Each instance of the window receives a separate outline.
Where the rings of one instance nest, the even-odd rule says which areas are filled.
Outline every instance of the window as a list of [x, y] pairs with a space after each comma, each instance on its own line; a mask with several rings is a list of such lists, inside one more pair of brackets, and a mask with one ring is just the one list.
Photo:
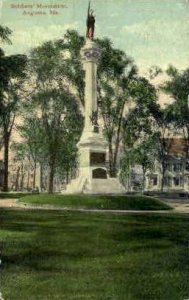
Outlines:
[[170, 176], [166, 176], [164, 179], [164, 185], [170, 187], [172, 186], [172, 178]]
[[184, 184], [184, 177], [182, 175], [180, 178], [180, 185], [183, 186]]
[[182, 171], [181, 170], [181, 164], [179, 163], [174, 163], [173, 167], [173, 171], [176, 172]]
[[153, 175], [155, 176], [152, 176], [151, 181], [153, 186], [157, 186], [157, 175]]
[[172, 171], [172, 163], [169, 162], [165, 164], [165, 167], [167, 171]]
[[174, 177], [173, 180], [175, 186], [179, 186], [180, 184], [180, 182], [179, 177]]
[[156, 186], [157, 184], [157, 175], [153, 180], [153, 185]]

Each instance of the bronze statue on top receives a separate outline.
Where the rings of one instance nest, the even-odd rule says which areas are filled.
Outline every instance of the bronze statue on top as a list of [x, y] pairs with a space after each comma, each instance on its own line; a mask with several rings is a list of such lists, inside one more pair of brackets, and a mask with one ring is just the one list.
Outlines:
[[90, 9], [90, 1], [89, 4], [88, 10], [87, 23], [87, 28], [86, 37], [91, 40], [93, 40], [94, 36], [95, 22], [95, 18], [94, 11]]

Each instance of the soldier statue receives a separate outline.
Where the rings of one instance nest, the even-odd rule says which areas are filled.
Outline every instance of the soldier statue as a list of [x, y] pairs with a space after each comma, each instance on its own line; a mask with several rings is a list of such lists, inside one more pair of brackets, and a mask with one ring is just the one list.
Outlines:
[[95, 18], [94, 11], [90, 9], [90, 1], [89, 4], [88, 10], [87, 23], [87, 28], [86, 37], [91, 40], [93, 40], [94, 36], [95, 22]]

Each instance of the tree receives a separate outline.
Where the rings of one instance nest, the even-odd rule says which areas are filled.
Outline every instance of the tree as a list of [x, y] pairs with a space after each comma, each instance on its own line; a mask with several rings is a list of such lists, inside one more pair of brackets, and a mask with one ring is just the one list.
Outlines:
[[153, 136], [151, 136], [136, 147], [136, 149], [134, 149], [134, 159], [136, 164], [141, 165], [142, 169], [143, 176], [142, 185], [143, 192], [145, 188], [145, 183], [146, 175], [147, 171], [152, 170], [153, 170], [154, 166], [154, 162], [155, 162], [154, 158], [156, 154], [156, 150]]
[[9, 36], [12, 32], [8, 27], [4, 27], [0, 25], [0, 39], [3, 43], [4, 42], [11, 44], [11, 39], [10, 41]]
[[[147, 79], [139, 76], [129, 81], [129, 88], [130, 98], [134, 102], [128, 111], [123, 117], [122, 134], [122, 148], [121, 171], [121, 175], [122, 181], [126, 181], [128, 190], [130, 189], [131, 183], [131, 175], [132, 169], [135, 164], [140, 164], [143, 168], [143, 173], [146, 173], [147, 166], [150, 166], [150, 155], [152, 148], [152, 143], [153, 131], [152, 124], [154, 112], [158, 109], [157, 101], [157, 97], [156, 90], [153, 85], [149, 83]], [[148, 152], [145, 153], [144, 149], [149, 147], [149, 160], [146, 156]]]
[[188, 160], [189, 156], [189, 142], [188, 144], [189, 138], [189, 68], [183, 71], [179, 71], [171, 65], [167, 71], [167, 72], [170, 77], [162, 86], [162, 89], [174, 99], [174, 102], [169, 106], [168, 111], [170, 123], [172, 123], [175, 129], [177, 129], [179, 132], [187, 142], [186, 143], [187, 148], [186, 151], [186, 157]]
[[127, 146], [128, 147], [124, 148], [121, 160], [120, 167], [120, 180], [125, 187], [128, 192], [131, 191], [131, 176], [132, 170], [135, 165], [135, 161], [134, 152], [132, 147], [130, 148]]
[[167, 158], [169, 154], [171, 145], [171, 138], [170, 140], [171, 133], [173, 129], [170, 117], [169, 106], [165, 108], [161, 108], [158, 104], [152, 111], [152, 127], [154, 142], [156, 146], [156, 149], [157, 159], [160, 165], [161, 179], [161, 191], [163, 191], [164, 187], [165, 179], [165, 175], [167, 167]]
[[133, 62], [122, 50], [114, 49], [110, 40], [106, 39], [101, 40], [97, 39], [96, 41], [99, 45], [102, 51], [97, 70], [98, 102], [100, 109], [100, 114], [102, 117], [104, 125], [104, 134], [108, 142], [109, 154], [109, 172], [111, 177], [115, 177], [117, 175], [118, 165], [118, 156], [120, 143], [122, 139], [122, 130], [123, 120], [125, 112], [125, 104], [129, 102], [130, 98], [129, 84], [132, 79], [136, 77], [137, 69]]
[[[26, 163], [27, 159], [30, 160], [30, 156], [29, 156], [27, 144], [19, 142], [13, 142], [11, 146], [11, 150], [12, 150], [14, 154], [13, 163], [15, 167], [16, 165], [16, 175], [15, 182], [12, 183], [16, 191], [20, 188], [22, 191], [24, 187], [24, 178], [26, 171]], [[29, 174], [29, 169], [28, 172]], [[28, 179], [29, 181], [29, 178]]]
[[[39, 122], [39, 126], [42, 137], [39, 141], [43, 140], [42, 146], [42, 152], [49, 167], [49, 185], [48, 189], [51, 194], [53, 191], [53, 184], [55, 175], [60, 169], [59, 164], [67, 168], [70, 163], [66, 165], [63, 157], [71, 159], [75, 158], [75, 154], [73, 156], [69, 155], [68, 151], [73, 151], [75, 153], [76, 145], [82, 130], [82, 116], [79, 108], [83, 101], [82, 97], [83, 93], [84, 85], [80, 78], [83, 71], [81, 68], [81, 64], [78, 63], [79, 59], [74, 49], [75, 41], [76, 36], [72, 32], [68, 32], [65, 37], [65, 39], [51, 42], [47, 42], [31, 51], [30, 60], [30, 70], [32, 78], [34, 78], [36, 82], [36, 87], [35, 91], [31, 97], [30, 108], [33, 112], [37, 112]], [[39, 139], [38, 133], [35, 139]]]
[[27, 156], [28, 162], [28, 166], [30, 170], [33, 170], [33, 189], [35, 189], [36, 185], [36, 172], [37, 164], [39, 163], [42, 170], [42, 166], [45, 160], [45, 154], [43, 144], [42, 142], [44, 138], [44, 129], [42, 128], [42, 124], [41, 119], [37, 116], [30, 114], [29, 116], [25, 116], [25, 117], [22, 124], [23, 125], [17, 126], [17, 128], [23, 141], [21, 145], [24, 145], [25, 151], [25, 156]]
[[[6, 56], [1, 48], [0, 50], [0, 127], [2, 132], [1, 143], [4, 147], [4, 164], [5, 168], [4, 175], [4, 183], [3, 190], [8, 192], [8, 171], [9, 149], [9, 144], [13, 126], [15, 121], [16, 113], [18, 109], [19, 97], [19, 90], [25, 75], [24, 71], [27, 61], [26, 55], [16, 55]], [[11, 43], [9, 36], [11, 34], [11, 30], [9, 28], [0, 26], [0, 39], [4, 42]]]
[[18, 112], [20, 104], [20, 96], [19, 92], [25, 77], [25, 68], [27, 63], [27, 59], [25, 55], [13, 55], [11, 56], [5, 56], [1, 58], [1, 62], [3, 66], [4, 72], [4, 78], [3, 76], [4, 82], [3, 87], [1, 87], [1, 94], [0, 101], [1, 107], [0, 122], [2, 130], [2, 143], [4, 147], [4, 164], [5, 168], [4, 177], [4, 183], [3, 190], [8, 192], [8, 173], [9, 153], [9, 149], [10, 139], [15, 120], [17, 112]]
[[43, 45], [32, 50], [30, 54], [30, 62], [29, 66], [30, 72], [34, 78], [35, 89], [40, 90], [48, 89], [50, 85], [54, 87], [65, 89], [71, 92], [75, 97], [82, 111], [84, 104], [84, 73], [81, 62], [80, 57], [80, 50], [84, 43], [84, 38], [75, 31], [68, 30], [62, 39], [47, 42], [43, 43]]
[[68, 159], [68, 154], [71, 149], [68, 147], [72, 140], [76, 143], [81, 132], [81, 128], [82, 120], [77, 107], [76, 102], [73, 96], [67, 92], [59, 91], [52, 91], [51, 95], [46, 94], [45, 98], [52, 101], [51, 110], [49, 114], [49, 109], [42, 112], [42, 122], [45, 134], [44, 138], [49, 167], [50, 168], [49, 179], [49, 192], [52, 193], [53, 191], [53, 182], [56, 166], [62, 161], [61, 157], [63, 156]]
[[149, 138], [142, 141], [142, 142], [138, 144], [131, 148], [126, 147], [124, 150], [124, 154], [121, 160], [121, 174], [120, 176], [123, 183], [125, 186], [125, 181], [126, 179], [127, 186], [127, 190], [130, 191], [131, 187], [131, 183], [132, 177], [131, 175], [133, 167], [138, 166], [138, 165], [142, 167], [142, 190], [144, 191], [145, 187], [145, 183], [147, 171], [152, 170], [153, 170], [154, 164], [154, 158], [156, 153], [156, 149], [154, 143], [154, 138], [152, 137], [147, 137]]
[[[1, 117], [3, 113], [3, 109], [2, 102], [4, 90], [7, 85], [7, 66], [5, 63], [4, 56], [5, 56], [4, 52], [2, 48], [0, 48], [0, 128], [1, 126]], [[9, 28], [0, 26], [0, 39], [2, 42], [11, 43], [11, 42], [9, 38], [10, 33], [11, 35], [11, 31]], [[1, 145], [3, 143], [0, 143], [0, 147]]]

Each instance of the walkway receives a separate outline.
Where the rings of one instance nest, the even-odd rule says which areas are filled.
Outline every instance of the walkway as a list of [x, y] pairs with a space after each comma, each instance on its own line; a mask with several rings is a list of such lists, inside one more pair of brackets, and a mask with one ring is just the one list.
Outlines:
[[178, 199], [161, 199], [161, 201], [162, 201], [169, 205], [173, 207], [176, 212], [187, 213], [189, 213], [189, 199], [187, 198], [184, 199], [180, 198]]

